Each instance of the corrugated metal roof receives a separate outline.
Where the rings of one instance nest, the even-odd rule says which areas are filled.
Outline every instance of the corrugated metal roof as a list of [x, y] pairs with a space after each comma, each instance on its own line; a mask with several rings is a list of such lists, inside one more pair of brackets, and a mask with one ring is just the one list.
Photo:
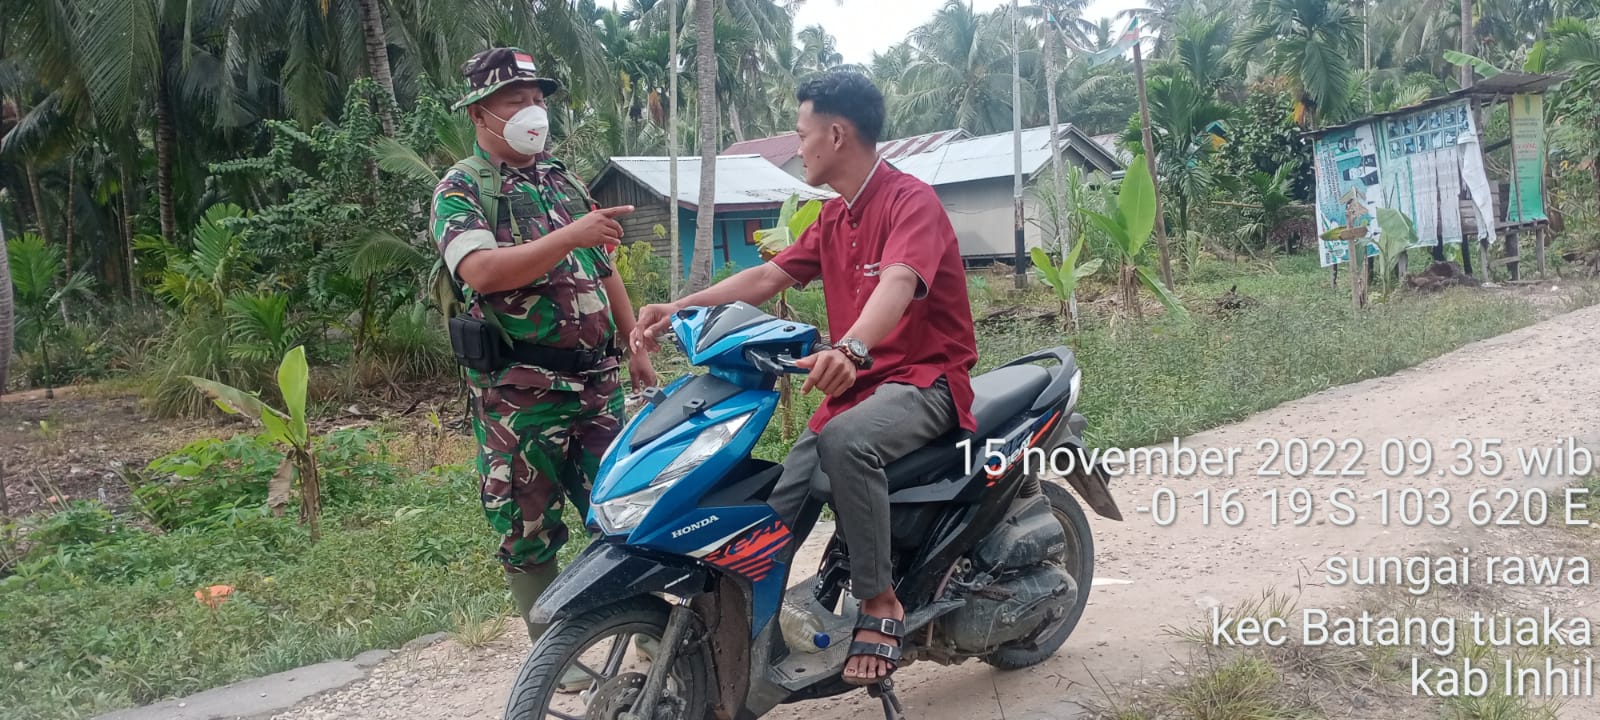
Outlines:
[[1090, 137], [1093, 141], [1115, 157], [1124, 165], [1132, 161], [1133, 156], [1120, 141], [1122, 133], [1111, 133]]
[[[935, 150], [903, 158], [895, 162], [895, 166], [933, 186], [980, 180], [1012, 175], [1014, 171], [1013, 149], [1014, 141], [1012, 133], [1007, 132], [948, 143]], [[1021, 134], [1022, 152], [1022, 171], [1025, 176], [1032, 176], [1051, 160], [1049, 127], [1025, 129]]]
[[1476, 80], [1473, 86], [1457, 90], [1408, 106], [1371, 114], [1345, 123], [1302, 131], [1303, 136], [1318, 137], [1334, 131], [1361, 125], [1388, 117], [1416, 112], [1435, 106], [1456, 101], [1463, 97], [1471, 97], [1484, 99], [1517, 93], [1539, 93], [1564, 80], [1564, 76], [1513, 72], [1504, 72], [1495, 76]]
[[965, 130], [959, 129], [941, 131], [879, 143], [878, 150], [880, 156], [892, 160], [934, 150], [949, 142], [972, 137]]
[[760, 155], [773, 165], [782, 166], [797, 155], [800, 143], [797, 133], [790, 132], [781, 135], [744, 141], [735, 143], [722, 152], [721, 155], [730, 156], [753, 154]]
[[[765, 208], [779, 206], [792, 195], [798, 195], [801, 201], [834, 198], [835, 193], [812, 187], [788, 174], [759, 155], [719, 156], [716, 161], [716, 207], [718, 211]], [[671, 183], [669, 158], [664, 157], [614, 157], [593, 183], [596, 187], [613, 180], [612, 173], [620, 173], [638, 182], [663, 199], [668, 198]], [[699, 157], [683, 157], [678, 159], [678, 203], [683, 207], [694, 211], [698, 208], [701, 161]]]

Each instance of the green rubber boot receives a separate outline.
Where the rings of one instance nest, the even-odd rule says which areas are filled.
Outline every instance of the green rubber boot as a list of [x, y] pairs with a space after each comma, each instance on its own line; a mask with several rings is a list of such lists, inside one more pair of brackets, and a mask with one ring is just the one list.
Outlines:
[[[548, 625], [535, 623], [530, 619], [531, 613], [544, 591], [554, 582], [560, 570], [554, 561], [525, 572], [511, 572], [506, 575], [517, 610], [527, 629], [531, 643], [536, 645], [541, 636], [547, 631]], [[559, 692], [574, 693], [589, 689], [593, 682], [593, 678], [575, 666], [566, 671], [557, 688]]]

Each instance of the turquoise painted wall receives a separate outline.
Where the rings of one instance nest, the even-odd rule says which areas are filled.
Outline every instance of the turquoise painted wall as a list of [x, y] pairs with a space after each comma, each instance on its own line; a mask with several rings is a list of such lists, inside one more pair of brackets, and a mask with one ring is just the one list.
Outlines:
[[[778, 209], [756, 211], [724, 212], [717, 215], [714, 223], [713, 273], [719, 272], [729, 261], [741, 269], [753, 267], [762, 262], [757, 246], [746, 242], [746, 221], [758, 219], [760, 228], [775, 227], [779, 213]], [[679, 208], [680, 252], [683, 276], [687, 277], [693, 253], [696, 232], [697, 212]], [[726, 260], [723, 247], [727, 247]]]

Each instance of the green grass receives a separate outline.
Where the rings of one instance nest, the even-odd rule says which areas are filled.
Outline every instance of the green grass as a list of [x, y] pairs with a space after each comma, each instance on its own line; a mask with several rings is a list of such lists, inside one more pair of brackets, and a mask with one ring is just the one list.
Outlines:
[[[392, 647], [423, 634], [447, 629], [474, 645], [501, 631], [493, 617], [511, 609], [493, 554], [495, 542], [478, 508], [476, 480], [466, 467], [454, 464], [418, 474], [380, 448], [361, 458], [346, 447], [339, 462], [352, 468], [345, 479], [330, 484], [323, 541], [313, 546], [292, 518], [261, 517], [250, 503], [203, 514], [173, 509], [163, 533], [150, 532], [138, 521], [80, 507], [70, 516], [41, 520], [55, 544], [31, 555], [0, 580], [0, 705], [6, 718], [80, 718], [379, 647]], [[1167, 318], [1111, 324], [1089, 312], [1084, 333], [1067, 337], [1057, 323], [1020, 322], [980, 328], [981, 372], [1043, 347], [1075, 347], [1085, 375], [1082, 411], [1089, 419], [1089, 442], [1099, 446], [1139, 445], [1204, 430], [1334, 385], [1383, 375], [1537, 320], [1534, 309], [1520, 301], [1466, 291], [1428, 298], [1400, 295], [1356, 318], [1344, 293], [1327, 288], [1327, 275], [1306, 261], [1290, 261], [1275, 272], [1233, 277], [1210, 267], [1205, 281], [1181, 288], [1190, 306], [1199, 311], [1233, 285], [1261, 304], [1228, 319], [1197, 313], [1189, 324]], [[1224, 667], [1212, 686], [1193, 688], [1196, 707], [1227, 698], [1240, 717], [1287, 717], [1285, 708], [1257, 697], [1257, 688], [1271, 680], [1259, 666]], [[996, 280], [972, 296], [979, 312], [1021, 303], [1055, 307], [1037, 288], [1019, 297]], [[196, 601], [194, 591], [216, 583], [235, 586], [235, 593], [215, 611]], [[775, 422], [758, 447], [757, 456], [779, 462], [788, 449]], [[261, 484], [277, 463], [270, 457], [227, 466]], [[821, 398], [816, 393], [795, 399], [794, 422], [798, 432]], [[689, 369], [669, 356], [657, 364], [666, 378]], [[818, 312], [810, 295], [793, 298], [810, 314]], [[576, 539], [583, 537], [580, 518], [567, 514]], [[563, 553], [569, 559], [584, 543], [575, 539]]]
[[[0, 712], [5, 718], [79, 718], [198, 691], [239, 679], [273, 673], [378, 647], [395, 647], [417, 636], [447, 630], [479, 643], [493, 630], [492, 616], [505, 617], [512, 609], [492, 553], [495, 544], [476, 503], [476, 479], [459, 466], [422, 474], [404, 473], [382, 456], [364, 458], [359, 486], [344, 488], [356, 500], [328, 507], [322, 540], [314, 546], [292, 517], [274, 518], [248, 512], [165, 533], [153, 533], [89, 507], [54, 517], [53, 552], [35, 552], [0, 584]], [[232, 585], [236, 591], [215, 610], [198, 602], [194, 592], [211, 585]], [[582, 543], [572, 543], [564, 553], [569, 559]]]

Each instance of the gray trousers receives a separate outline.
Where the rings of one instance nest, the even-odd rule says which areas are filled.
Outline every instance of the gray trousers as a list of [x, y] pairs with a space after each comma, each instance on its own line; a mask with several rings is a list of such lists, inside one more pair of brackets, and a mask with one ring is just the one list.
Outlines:
[[[784, 470], [768, 501], [790, 528], [794, 528], [814, 485], [830, 488], [834, 510], [850, 554], [851, 592], [858, 600], [872, 598], [892, 588], [889, 492], [885, 467], [956, 427], [956, 414], [947, 383], [942, 378], [926, 390], [904, 383], [886, 383], [855, 407], [831, 418], [820, 434], [807, 430], [798, 440], [784, 462]], [[805, 538], [796, 537], [795, 548]]]

